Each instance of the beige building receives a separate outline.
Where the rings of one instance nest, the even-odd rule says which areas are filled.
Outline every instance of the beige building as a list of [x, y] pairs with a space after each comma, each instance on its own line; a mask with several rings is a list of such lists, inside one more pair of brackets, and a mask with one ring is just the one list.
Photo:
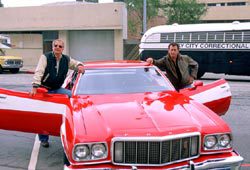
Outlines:
[[212, 22], [229, 22], [236, 21], [245, 22], [250, 21], [250, 0], [198, 0], [198, 2], [206, 4], [208, 8], [206, 15], [201, 18], [202, 21], [211, 23]]
[[39, 57], [43, 53], [51, 50], [51, 44], [53, 39], [59, 38], [65, 40], [65, 49], [64, 53], [69, 55], [76, 59], [83, 61], [96, 60], [114, 60], [123, 59], [123, 40], [127, 38], [127, 13], [125, 4], [121, 2], [111, 3], [97, 3], [75, 2], [67, 2], [63, 3], [55, 3], [41, 6], [27, 7], [0, 8], [0, 20], [2, 21], [0, 27], [0, 34], [6, 34], [10, 36], [13, 47], [12, 49], [6, 49], [7, 54], [12, 55], [18, 55], [23, 57], [24, 61], [24, 65], [36, 65]]

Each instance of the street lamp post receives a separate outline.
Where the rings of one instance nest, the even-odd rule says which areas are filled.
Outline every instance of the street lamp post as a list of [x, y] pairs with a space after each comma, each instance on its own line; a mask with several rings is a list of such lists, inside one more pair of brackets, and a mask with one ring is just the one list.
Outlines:
[[142, 31], [143, 35], [146, 31], [147, 29], [147, 0], [143, 0], [143, 33]]

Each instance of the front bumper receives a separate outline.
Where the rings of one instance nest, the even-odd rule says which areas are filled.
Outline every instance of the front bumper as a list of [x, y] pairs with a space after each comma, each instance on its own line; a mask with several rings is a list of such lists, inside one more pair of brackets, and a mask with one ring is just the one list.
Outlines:
[[6, 69], [19, 68], [23, 67], [23, 64], [6, 64], [1, 66], [3, 67], [1, 68]]
[[208, 160], [204, 162], [200, 163], [194, 163], [191, 161], [188, 163], [191, 164], [187, 167], [173, 168], [172, 170], [178, 169], [189, 170], [195, 169], [196, 170], [216, 170], [214, 169], [220, 170], [218, 169], [225, 170], [235, 170], [239, 169], [241, 164], [243, 160], [244, 159], [240, 156], [234, 156], [232, 157], [220, 160]]
[[220, 155], [217, 159], [216, 156], [211, 157], [208, 159], [198, 158], [195, 160], [186, 162], [184, 165], [178, 165], [180, 164], [175, 165], [159, 167], [142, 167], [130, 166], [132, 167], [126, 166], [118, 166], [110, 164], [100, 165], [94, 165], [81, 167], [77, 166], [64, 166], [64, 170], [74, 170], [93, 169], [103, 170], [122, 169], [129, 169], [133, 170], [142, 169], [157, 169], [182, 170], [231, 170], [236, 170], [240, 169], [240, 166], [243, 161], [243, 157], [242, 157], [235, 152], [232, 152], [230, 157], [226, 157], [222, 158]]

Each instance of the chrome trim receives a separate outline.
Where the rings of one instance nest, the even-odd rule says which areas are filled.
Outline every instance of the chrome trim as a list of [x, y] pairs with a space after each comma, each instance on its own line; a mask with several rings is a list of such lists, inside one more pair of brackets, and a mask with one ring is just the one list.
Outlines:
[[237, 170], [240, 169], [240, 166], [244, 159], [240, 156], [233, 156], [231, 157], [230, 157], [222, 159], [211, 159], [201, 162], [199, 162], [195, 163], [191, 161], [190, 160], [189, 165], [182, 166], [169, 169], [170, 170], [190, 170], [191, 167], [189, 166], [193, 166], [195, 170], [203, 170], [221, 168], [228, 168], [226, 167]]
[[[110, 148], [111, 154], [111, 160], [114, 165], [129, 166], [146, 166], [153, 167], [151, 166], [159, 167], [171, 164], [185, 161], [190, 160], [196, 158], [200, 156], [201, 140], [201, 136], [200, 132], [190, 132], [192, 133], [187, 133], [174, 135], [164, 136], [156, 137], [158, 136], [146, 137], [114, 137], [111, 141], [111, 150]], [[114, 143], [118, 141], [155, 141], [159, 142], [167, 140], [171, 140], [170, 143], [170, 150], [171, 150], [172, 140], [175, 139], [181, 139], [187, 137], [192, 137], [194, 136], [198, 136], [199, 141], [198, 146], [198, 154], [195, 156], [191, 156], [188, 158], [183, 159], [160, 164], [135, 164], [119, 163], [115, 163], [114, 158]], [[171, 159], [171, 154], [170, 155], [170, 161]], [[173, 151], [169, 152], [171, 153]]]
[[[64, 170], [85, 170], [87, 169], [85, 168], [76, 168], [78, 169], [74, 168], [67, 167], [65, 164], [64, 166]], [[111, 168], [106, 167], [108, 168], [88, 168], [87, 170], [91, 170], [89, 169], [94, 170], [115, 170]], [[116, 170], [117, 170], [117, 169], [116, 168]], [[131, 170], [132, 170], [132, 169], [131, 168]]]
[[[206, 170], [210, 168], [214, 168], [214, 169], [218, 168], [229, 167], [229, 168], [237, 170], [240, 169], [240, 166], [244, 159], [239, 155], [238, 156], [234, 156], [222, 159], [211, 159], [201, 162], [194, 163], [193, 161], [189, 161], [189, 165], [186, 165], [173, 168], [167, 170], [191, 170], [191, 167], [189, 166], [193, 166], [195, 170]], [[105, 168], [89, 168], [87, 169], [96, 170], [112, 170], [114, 169], [109, 167]], [[66, 166], [64, 164], [64, 170], [84, 170], [84, 168], [76, 169], [75, 167], [74, 169]], [[131, 166], [131, 170], [135, 169], [138, 167], [134, 166]], [[121, 167], [120, 169], [125, 169]], [[118, 169], [120, 168], [115, 168]]]
[[4, 69], [9, 68], [21, 68], [23, 65], [23, 61], [20, 59], [5, 59], [3, 65], [2, 63], [2, 68], [6, 68]]
[[126, 140], [133, 141], [139, 141], [137, 140], [144, 141], [158, 141], [169, 140], [182, 138], [195, 136], [199, 136], [202, 134], [199, 132], [193, 132], [189, 133], [184, 133], [175, 135], [159, 136], [149, 136], [143, 137], [139, 136], [135, 137], [116, 137], [112, 138], [111, 142], [112, 142], [113, 145], [113, 142], [118, 141], [122, 141], [126, 139]]
[[2, 65], [2, 68], [5, 69], [16, 68], [20, 68], [24, 66], [22, 65]]
[[[104, 160], [102, 161], [96, 160], [96, 162], [93, 162], [93, 159], [92, 162], [83, 162], [71, 163], [70, 161], [70, 164], [75, 166], [88, 165], [93, 165], [93, 166], [98, 164], [111, 163], [111, 161], [109, 160]], [[91, 161], [90, 159], [89, 161]]]

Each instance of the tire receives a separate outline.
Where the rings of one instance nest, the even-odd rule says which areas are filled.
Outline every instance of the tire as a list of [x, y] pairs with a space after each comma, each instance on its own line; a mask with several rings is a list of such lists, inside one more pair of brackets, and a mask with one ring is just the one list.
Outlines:
[[70, 166], [70, 163], [64, 151], [63, 153], [63, 159], [64, 165], [69, 166]]
[[14, 74], [19, 72], [19, 68], [14, 68], [10, 69], [10, 72]]
[[0, 74], [2, 74], [3, 70], [0, 64]]

